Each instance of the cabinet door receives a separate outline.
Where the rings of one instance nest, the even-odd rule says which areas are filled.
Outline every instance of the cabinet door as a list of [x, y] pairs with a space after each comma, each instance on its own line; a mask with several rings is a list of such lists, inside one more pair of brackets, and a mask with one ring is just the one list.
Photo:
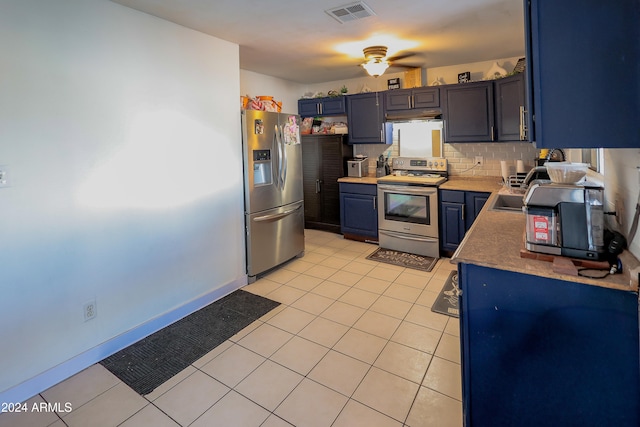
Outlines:
[[321, 112], [322, 115], [338, 115], [346, 113], [346, 105], [344, 96], [339, 96], [337, 97], [324, 98], [322, 103]]
[[344, 176], [344, 161], [342, 153], [342, 136], [336, 136], [334, 137], [326, 137], [320, 142], [321, 152], [321, 183], [320, 187], [321, 191], [321, 217], [323, 222], [336, 225], [340, 224], [340, 212], [339, 189], [338, 179]]
[[494, 81], [495, 109], [496, 140], [501, 141], [515, 141], [526, 140], [526, 137], [521, 138], [521, 133], [523, 116], [522, 111], [525, 107], [524, 73], [515, 75]]
[[304, 209], [304, 217], [305, 221], [319, 221], [321, 217], [321, 201], [320, 197], [321, 185], [321, 177], [320, 173], [321, 169], [320, 145], [318, 136], [303, 136], [301, 140], [303, 171], [303, 187]]
[[412, 89], [413, 101], [413, 108], [436, 108], [440, 106], [440, 92], [439, 88], [421, 88], [417, 89]]
[[444, 102], [445, 142], [485, 142], [494, 140], [493, 82], [479, 82], [445, 86], [443, 90]]
[[384, 92], [385, 96], [385, 107], [387, 111], [399, 110], [403, 110], [411, 108], [411, 99], [412, 91], [409, 89], [399, 89], [394, 90], [389, 90]]
[[445, 251], [455, 251], [465, 235], [464, 214], [464, 204], [451, 202], [446, 202], [442, 201], [440, 205], [441, 213], [441, 233], [440, 240], [441, 248]]
[[311, 117], [319, 115], [319, 104], [318, 100], [314, 99], [302, 99], [298, 101], [298, 114], [302, 117]]
[[378, 234], [377, 202], [376, 198], [377, 196], [342, 192], [340, 196], [341, 210], [341, 232], [377, 238]]
[[597, 0], [578, 0], [556, 1], [531, 0], [525, 3], [525, 25], [527, 29], [527, 71], [532, 85], [528, 89], [530, 108], [535, 118], [535, 141], [537, 147], [586, 148], [626, 148], [637, 147], [640, 140], [640, 127], [637, 122], [640, 115], [640, 23], [640, 3], [636, 0], [620, 0], [613, 2], [604, 2]]
[[485, 204], [489, 197], [489, 193], [473, 192], [465, 192], [465, 231], [468, 231]]
[[349, 144], [364, 143], [370, 144], [375, 143], [392, 144], [392, 127], [390, 123], [384, 123], [383, 119], [384, 103], [384, 96], [376, 92], [347, 96], [349, 139]]

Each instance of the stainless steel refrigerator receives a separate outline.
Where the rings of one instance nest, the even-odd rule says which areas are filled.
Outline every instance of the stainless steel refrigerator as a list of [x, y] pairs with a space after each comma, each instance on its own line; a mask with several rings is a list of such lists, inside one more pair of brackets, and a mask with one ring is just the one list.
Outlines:
[[304, 253], [304, 218], [301, 143], [299, 128], [300, 120], [298, 115], [252, 110], [242, 111], [245, 203], [246, 250], [247, 272], [250, 284], [255, 280], [257, 275]]

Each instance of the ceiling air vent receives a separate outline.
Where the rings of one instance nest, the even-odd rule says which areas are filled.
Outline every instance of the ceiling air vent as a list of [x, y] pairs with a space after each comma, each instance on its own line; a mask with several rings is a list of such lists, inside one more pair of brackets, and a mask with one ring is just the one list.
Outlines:
[[356, 2], [324, 11], [340, 22], [343, 23], [365, 18], [376, 14], [368, 5], [363, 2]]

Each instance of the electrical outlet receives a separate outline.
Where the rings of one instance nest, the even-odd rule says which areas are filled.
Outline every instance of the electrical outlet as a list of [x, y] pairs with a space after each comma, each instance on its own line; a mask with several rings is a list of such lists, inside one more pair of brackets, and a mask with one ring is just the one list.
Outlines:
[[484, 164], [484, 160], [483, 156], [475, 156], [475, 165], [482, 165]]
[[83, 310], [84, 320], [85, 322], [91, 320], [97, 316], [97, 307], [95, 299], [85, 303], [83, 306]]

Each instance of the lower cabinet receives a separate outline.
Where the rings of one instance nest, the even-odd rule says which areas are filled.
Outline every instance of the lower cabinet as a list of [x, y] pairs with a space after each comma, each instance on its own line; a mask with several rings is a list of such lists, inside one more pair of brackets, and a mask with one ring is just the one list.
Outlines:
[[440, 190], [440, 249], [442, 254], [446, 256], [451, 256], [456, 249], [471, 226], [486, 202], [490, 194], [482, 192], [475, 192], [452, 190]]
[[469, 264], [461, 263], [458, 267], [460, 290], [460, 327], [464, 426], [636, 426], [640, 425], [640, 394], [638, 292], [561, 280]]
[[340, 221], [342, 234], [347, 238], [364, 241], [378, 242], [377, 184], [370, 184], [340, 183]]
[[346, 160], [351, 157], [351, 147], [345, 144], [341, 135], [303, 135], [301, 141], [302, 148], [303, 176], [304, 211], [305, 227], [319, 229], [340, 233], [340, 207], [338, 179], [345, 175]]

